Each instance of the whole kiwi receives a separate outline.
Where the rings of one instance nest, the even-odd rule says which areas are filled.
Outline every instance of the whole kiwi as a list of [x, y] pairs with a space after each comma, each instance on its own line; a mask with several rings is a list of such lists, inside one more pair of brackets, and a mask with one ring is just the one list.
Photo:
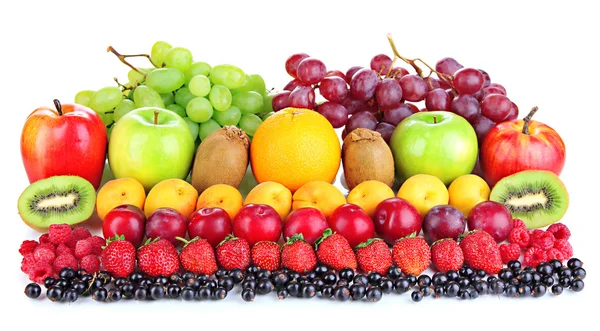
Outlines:
[[363, 128], [357, 128], [348, 134], [343, 142], [342, 153], [342, 159], [345, 179], [349, 190], [351, 190], [363, 181], [372, 180], [380, 181], [392, 187], [394, 180], [394, 161], [392, 153], [389, 147], [382, 137], [378, 132]]
[[250, 140], [244, 131], [234, 126], [226, 126], [215, 131], [203, 140], [197, 150], [191, 174], [191, 184], [198, 190], [199, 194], [212, 185], [221, 184], [226, 184], [238, 188], [246, 172], [249, 160], [249, 152]]

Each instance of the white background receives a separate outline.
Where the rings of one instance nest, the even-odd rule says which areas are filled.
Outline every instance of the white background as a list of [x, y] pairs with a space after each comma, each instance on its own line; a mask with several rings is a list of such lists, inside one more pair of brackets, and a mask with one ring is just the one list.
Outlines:
[[[187, 4], [172, 0], [159, 2], [100, 1], [67, 3], [56, 1], [7, 1], [0, 10], [1, 68], [3, 167], [1, 259], [0, 303], [4, 322], [37, 329], [156, 328], [234, 328], [251, 329], [268, 327], [297, 328], [323, 328], [329, 326], [345, 326], [345, 330], [384, 324], [394, 328], [473, 327], [480, 329], [550, 326], [554, 329], [569, 323], [592, 321], [590, 310], [598, 294], [598, 177], [596, 164], [599, 139], [597, 126], [598, 98], [598, 11], [588, 5], [593, 1], [541, 2], [387, 1], [336, 2], [316, 1], [194, 1]], [[408, 296], [387, 296], [377, 304], [331, 302], [317, 299], [277, 301], [274, 296], [260, 297], [252, 304], [244, 303], [236, 292], [222, 302], [172, 302], [99, 304], [88, 299], [70, 305], [28, 300], [22, 292], [28, 280], [19, 270], [21, 258], [17, 251], [21, 240], [38, 238], [38, 234], [26, 227], [19, 218], [16, 206], [18, 196], [28, 183], [21, 161], [19, 146], [20, 132], [27, 115], [39, 106], [51, 106], [54, 98], [70, 103], [78, 90], [100, 88], [112, 84], [115, 76], [126, 82], [127, 69], [105, 50], [110, 44], [123, 53], [149, 52], [154, 41], [162, 40], [191, 49], [195, 59], [213, 64], [232, 63], [251, 73], [261, 73], [269, 87], [282, 88], [289, 79], [284, 68], [285, 58], [296, 52], [305, 52], [324, 61], [328, 68], [344, 70], [353, 65], [368, 66], [371, 56], [380, 53], [391, 54], [386, 38], [388, 32], [392, 33], [401, 53], [408, 57], [419, 57], [433, 64], [442, 57], [453, 56], [464, 65], [486, 70], [494, 81], [505, 85], [509, 96], [521, 109], [520, 118], [534, 105], [541, 107], [535, 119], [549, 124], [561, 134], [567, 146], [567, 161], [561, 177], [570, 192], [571, 205], [563, 221], [571, 228], [575, 255], [584, 260], [588, 275], [584, 292], [535, 300], [531, 298], [519, 300], [490, 296], [473, 301], [427, 299], [414, 305]]]

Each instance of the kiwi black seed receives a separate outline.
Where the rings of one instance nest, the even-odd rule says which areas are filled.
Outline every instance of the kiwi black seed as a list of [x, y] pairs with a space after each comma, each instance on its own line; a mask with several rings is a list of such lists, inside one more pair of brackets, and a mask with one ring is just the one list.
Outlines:
[[96, 196], [96, 192], [92, 184], [82, 177], [74, 176], [53, 176], [36, 182], [27, 187], [18, 199], [18, 208], [20, 216], [27, 225], [39, 231], [44, 231], [52, 224], [65, 223], [71, 225], [82, 222], [90, 218], [94, 210]]
[[558, 221], [565, 215], [569, 202], [569, 197], [564, 185], [557, 175], [550, 171], [532, 170], [526, 170], [504, 178], [495, 185], [490, 195], [490, 200], [502, 203], [508, 208], [514, 218], [518, 218], [524, 221], [528, 228], [541, 228]]
[[376, 180], [382, 182], [391, 187], [394, 183], [394, 158], [389, 146], [378, 132], [363, 128], [357, 128], [348, 134], [343, 141], [342, 154], [342, 159], [345, 179], [348, 189], [351, 190], [356, 186], [362, 182], [370, 180]]

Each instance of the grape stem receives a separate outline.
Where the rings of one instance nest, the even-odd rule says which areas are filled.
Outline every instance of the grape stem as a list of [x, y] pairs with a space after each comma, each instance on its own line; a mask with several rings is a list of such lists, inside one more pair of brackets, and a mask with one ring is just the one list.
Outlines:
[[56, 108], [58, 113], [59, 113], [59, 116], [62, 116], [63, 114], [62, 110], [62, 106], [59, 100], [58, 99], [54, 99], [53, 102]]
[[129, 90], [133, 90], [135, 88], [131, 87], [128, 87], [124, 85], [119, 82], [117, 77], [112, 78], [114, 79], [114, 80], [121, 89], [123, 91]]
[[533, 115], [537, 112], [539, 108], [536, 106], [534, 106], [529, 113], [524, 119], [524, 123], [522, 131], [523, 134], [529, 135], [529, 125], [532, 119]]
[[111, 46], [107, 47], [107, 52], [110, 52], [117, 56], [117, 57], [121, 62], [129, 67], [133, 70], [145, 76], [145, 74], [135, 67], [128, 62], [127, 62], [126, 58], [131, 57], [146, 57], [151, 62], [150, 55], [146, 54], [141, 54], [123, 55], [121, 54], [117, 51]]

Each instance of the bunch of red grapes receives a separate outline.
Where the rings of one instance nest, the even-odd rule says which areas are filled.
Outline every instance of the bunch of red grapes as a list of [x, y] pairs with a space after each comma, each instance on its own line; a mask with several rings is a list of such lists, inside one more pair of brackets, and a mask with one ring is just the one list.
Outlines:
[[[429, 76], [424, 77], [421, 71], [417, 69], [417, 74], [410, 74], [407, 69], [400, 67], [393, 67], [394, 61], [385, 54], [375, 55], [370, 62], [370, 68], [355, 66], [347, 70], [345, 74], [337, 70], [328, 71], [324, 63], [303, 53], [290, 55], [285, 64], [286, 70], [294, 79], [285, 86], [283, 91], [275, 95], [272, 102], [274, 111], [289, 107], [306, 108], [315, 110], [327, 118], [334, 128], [344, 128], [342, 139], [348, 133], [357, 128], [365, 128], [379, 132], [388, 144], [395, 128], [403, 119], [418, 111], [441, 110], [450, 111], [463, 117], [471, 123], [478, 137], [480, 143], [487, 132], [498, 123], [518, 118], [518, 107], [506, 97], [506, 90], [501, 84], [491, 83], [490, 77], [483, 69], [465, 68], [453, 58], [446, 57], [436, 63], [435, 68]], [[325, 101], [318, 104], [315, 98], [317, 89]], [[415, 68], [414, 61], [409, 60]]]

